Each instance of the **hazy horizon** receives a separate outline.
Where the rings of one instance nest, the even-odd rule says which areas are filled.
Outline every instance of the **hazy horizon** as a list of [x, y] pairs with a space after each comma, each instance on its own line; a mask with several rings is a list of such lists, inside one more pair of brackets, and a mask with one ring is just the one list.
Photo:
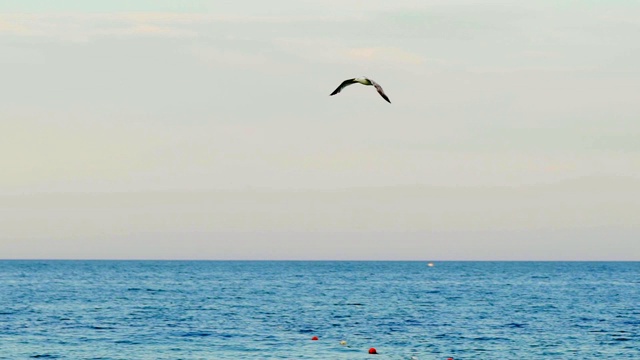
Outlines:
[[[0, 99], [0, 258], [125, 258], [476, 260], [640, 260], [640, 129], [640, 4], [631, 1], [599, 2], [516, 1], [506, 4], [465, 1], [416, 0], [228, 2], [86, 1], [24, 1], [0, 4]], [[343, 79], [365, 75], [380, 83], [393, 104], [385, 103], [372, 87], [352, 85], [336, 96], [328, 96]]]
[[10, 254], [9, 258], [98, 259], [189, 259], [212, 260], [422, 260], [427, 261], [460, 260], [633, 261], [638, 259], [640, 227], [637, 220], [640, 209], [640, 180], [613, 178], [586, 178], [550, 184], [520, 187], [469, 187], [409, 186], [328, 190], [275, 190], [263, 189], [129, 193], [44, 193], [1, 197], [6, 216], [0, 222], [5, 240], [0, 247], [0, 254]]

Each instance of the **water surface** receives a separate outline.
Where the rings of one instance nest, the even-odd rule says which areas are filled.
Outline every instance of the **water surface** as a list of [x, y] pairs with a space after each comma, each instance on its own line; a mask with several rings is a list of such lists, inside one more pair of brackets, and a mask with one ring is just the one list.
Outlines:
[[429, 268], [426, 262], [296, 262], [110, 261], [0, 261], [0, 359], [54, 358], [59, 359], [369, 359], [368, 349], [374, 346], [378, 351], [377, 359], [498, 359], [603, 359], [640, 359], [640, 262], [439, 262]]

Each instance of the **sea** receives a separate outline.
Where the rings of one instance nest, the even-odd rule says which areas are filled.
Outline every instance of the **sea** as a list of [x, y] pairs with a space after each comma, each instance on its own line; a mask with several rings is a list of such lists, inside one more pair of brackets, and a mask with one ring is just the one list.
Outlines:
[[[640, 262], [476, 262], [306, 261], [12, 261], [0, 261], [0, 359], [408, 359], [640, 359]], [[373, 347], [378, 354], [368, 354]]]

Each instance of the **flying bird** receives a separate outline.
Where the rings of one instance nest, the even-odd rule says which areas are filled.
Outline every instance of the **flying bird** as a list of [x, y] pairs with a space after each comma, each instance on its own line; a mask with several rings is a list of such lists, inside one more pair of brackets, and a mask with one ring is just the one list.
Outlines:
[[380, 85], [374, 81], [365, 77], [355, 78], [346, 80], [341, 83], [330, 95], [331, 96], [335, 95], [339, 93], [346, 87], [352, 84], [357, 83], [370, 86], [374, 86], [379, 94], [388, 102], [391, 103], [389, 99], [385, 93]]

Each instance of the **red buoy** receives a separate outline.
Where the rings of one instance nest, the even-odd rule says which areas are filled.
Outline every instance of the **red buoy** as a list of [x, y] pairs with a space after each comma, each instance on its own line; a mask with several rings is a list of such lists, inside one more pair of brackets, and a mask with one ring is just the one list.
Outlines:
[[371, 354], [377, 354], [377, 353], [376, 349], [372, 347], [372, 348], [369, 349], [368, 353]]
[[450, 357], [448, 358], [446, 359], [448, 360], [454, 360], [454, 358]]
[[313, 336], [311, 340], [318, 340], [320, 339], [316, 336]]

